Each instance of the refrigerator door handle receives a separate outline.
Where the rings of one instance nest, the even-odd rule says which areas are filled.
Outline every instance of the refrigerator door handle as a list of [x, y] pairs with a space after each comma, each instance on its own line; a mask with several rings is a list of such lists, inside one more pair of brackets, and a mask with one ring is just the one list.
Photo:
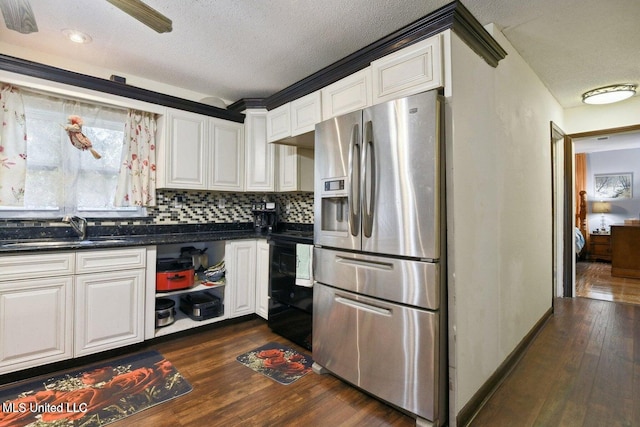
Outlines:
[[351, 138], [349, 144], [348, 175], [348, 189], [347, 198], [349, 209], [349, 225], [351, 235], [356, 236], [359, 234], [360, 226], [360, 166], [360, 153], [359, 130], [359, 125], [355, 124], [352, 129]]
[[373, 314], [387, 316], [391, 316], [392, 314], [391, 310], [357, 301], [351, 299], [336, 295], [335, 300], [336, 302], [350, 307], [359, 310], [365, 311]]
[[364, 128], [364, 140], [362, 150], [362, 170], [361, 181], [363, 221], [363, 235], [368, 238], [372, 236], [373, 221], [375, 201], [376, 185], [375, 153], [373, 136], [372, 121], [366, 121]]

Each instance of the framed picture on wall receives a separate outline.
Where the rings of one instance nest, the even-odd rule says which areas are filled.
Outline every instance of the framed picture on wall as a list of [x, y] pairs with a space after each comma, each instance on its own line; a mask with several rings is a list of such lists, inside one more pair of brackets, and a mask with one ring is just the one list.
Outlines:
[[611, 174], [594, 174], [594, 194], [593, 199], [632, 199], [633, 173], [613, 173]]

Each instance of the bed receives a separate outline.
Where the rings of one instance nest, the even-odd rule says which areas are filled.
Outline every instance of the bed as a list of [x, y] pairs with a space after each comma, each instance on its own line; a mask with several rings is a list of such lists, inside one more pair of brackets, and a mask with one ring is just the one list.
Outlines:
[[587, 194], [585, 190], [579, 192], [579, 204], [578, 211], [576, 214], [576, 223], [574, 235], [575, 235], [575, 248], [577, 258], [583, 257], [586, 251], [585, 248], [587, 241], [588, 232], [587, 228]]

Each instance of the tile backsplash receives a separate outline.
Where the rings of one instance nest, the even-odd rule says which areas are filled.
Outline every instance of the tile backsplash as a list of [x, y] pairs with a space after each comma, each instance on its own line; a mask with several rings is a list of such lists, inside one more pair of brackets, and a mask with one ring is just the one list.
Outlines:
[[[268, 201], [276, 201], [279, 206], [279, 222], [313, 224], [314, 211], [313, 206], [313, 193], [229, 193], [204, 191], [172, 190], [163, 189], [156, 192], [157, 206], [147, 209], [147, 218], [99, 219], [89, 219], [89, 225], [166, 225], [189, 224], [224, 223], [251, 223], [254, 219], [251, 211], [253, 202]], [[23, 226], [47, 226], [55, 222], [58, 226], [60, 221], [26, 219], [0, 220], [0, 227]]]
[[148, 214], [155, 224], [178, 224], [252, 222], [253, 216], [251, 211], [253, 203], [261, 201], [276, 201], [280, 207], [279, 221], [297, 223], [313, 224], [313, 193], [219, 193], [203, 191], [157, 190], [157, 207], [147, 209]]

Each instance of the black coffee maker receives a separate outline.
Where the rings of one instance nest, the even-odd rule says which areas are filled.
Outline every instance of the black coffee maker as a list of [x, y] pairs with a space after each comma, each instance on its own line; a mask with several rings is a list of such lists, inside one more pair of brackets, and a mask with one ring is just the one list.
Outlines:
[[274, 230], [277, 224], [278, 212], [278, 207], [276, 202], [268, 202], [265, 201], [261, 202], [252, 203], [252, 212], [254, 216], [254, 226], [257, 232], [262, 232], [266, 231], [270, 232]]

